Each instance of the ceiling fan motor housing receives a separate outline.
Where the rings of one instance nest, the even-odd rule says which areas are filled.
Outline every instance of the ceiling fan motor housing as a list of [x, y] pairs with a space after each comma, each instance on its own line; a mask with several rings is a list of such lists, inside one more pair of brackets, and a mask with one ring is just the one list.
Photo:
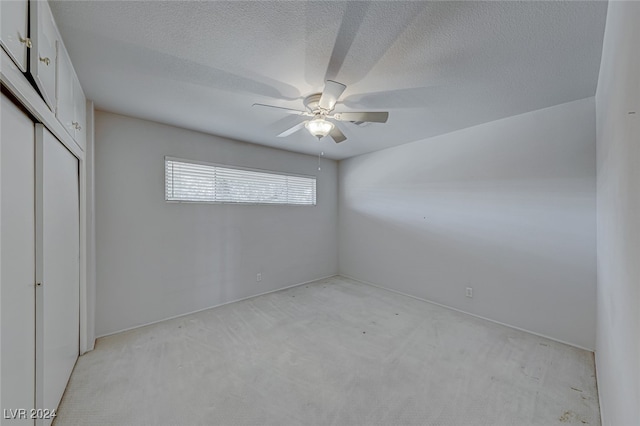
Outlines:
[[321, 109], [319, 106], [319, 102], [322, 94], [320, 93], [316, 93], [310, 95], [305, 98], [303, 102], [306, 108], [312, 113], [316, 114], [321, 113]]

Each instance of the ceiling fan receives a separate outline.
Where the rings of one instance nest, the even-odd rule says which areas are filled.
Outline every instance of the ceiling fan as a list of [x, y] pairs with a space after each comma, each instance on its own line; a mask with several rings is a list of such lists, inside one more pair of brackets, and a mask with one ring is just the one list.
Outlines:
[[312, 118], [301, 122], [279, 134], [278, 137], [286, 137], [300, 130], [304, 127], [314, 136], [320, 139], [328, 135], [337, 143], [342, 142], [347, 139], [340, 129], [330, 120], [357, 123], [371, 122], [384, 123], [388, 120], [388, 112], [333, 112], [339, 98], [346, 88], [346, 85], [330, 80], [326, 80], [323, 92], [311, 94], [304, 99], [304, 104], [307, 110], [300, 110], [256, 103], [252, 105], [255, 107], [264, 107], [273, 109], [277, 109], [285, 113], [299, 115]]

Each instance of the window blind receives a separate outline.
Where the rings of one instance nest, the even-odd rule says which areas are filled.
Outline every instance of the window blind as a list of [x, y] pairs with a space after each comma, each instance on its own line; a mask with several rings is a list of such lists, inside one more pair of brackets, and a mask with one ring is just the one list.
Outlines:
[[165, 201], [217, 203], [276, 204], [291, 205], [316, 205], [316, 178], [240, 168], [236, 167], [194, 162], [165, 157]]

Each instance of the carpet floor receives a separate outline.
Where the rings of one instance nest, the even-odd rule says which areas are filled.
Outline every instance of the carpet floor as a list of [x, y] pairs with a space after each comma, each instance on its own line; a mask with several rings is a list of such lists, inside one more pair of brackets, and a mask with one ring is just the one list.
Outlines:
[[79, 358], [58, 411], [55, 425], [440, 425], [445, 426], [600, 425], [600, 420], [593, 353], [338, 276], [98, 339], [95, 350]]

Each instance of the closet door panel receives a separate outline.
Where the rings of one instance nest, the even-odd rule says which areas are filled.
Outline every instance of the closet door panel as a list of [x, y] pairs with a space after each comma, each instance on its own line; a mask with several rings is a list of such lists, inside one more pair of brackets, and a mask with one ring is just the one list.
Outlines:
[[28, 52], [27, 47], [30, 42], [28, 38], [28, 0], [2, 0], [0, 3], [0, 13], [1, 17], [0, 30], [0, 42], [22, 72], [27, 72], [27, 58]]
[[[1, 408], [3, 412], [1, 424], [34, 424], [27, 418], [20, 420], [4, 419], [8, 414], [3, 410], [34, 409], [35, 381], [35, 270], [34, 159], [34, 122], [6, 97], [2, 95], [0, 110], [0, 247], [0, 294], [1, 378]], [[8, 412], [9, 418], [19, 413]], [[30, 416], [27, 410], [25, 417]]]
[[56, 104], [56, 54], [57, 28], [54, 19], [47, 1], [31, 1], [31, 26], [30, 26], [33, 46], [31, 50], [30, 65], [30, 72], [45, 101], [51, 110], [55, 112]]
[[76, 125], [75, 139], [80, 147], [84, 150], [86, 149], [86, 99], [83, 90], [77, 77], [74, 71], [73, 76], [73, 84], [74, 88], [73, 92], [74, 96], [74, 106]]
[[[37, 402], [39, 408], [52, 409], [57, 408], [79, 354], [79, 259], [80, 252], [79, 239], [79, 189], [78, 160], [50, 133], [40, 125], [36, 125], [37, 158], [36, 166], [42, 175], [38, 179], [40, 187], [37, 191], [37, 215], [42, 227], [41, 238], [42, 253], [38, 263], [43, 285], [38, 288], [37, 309], [39, 317], [37, 327], [37, 345], [38, 373], [36, 385], [38, 394]], [[51, 424], [49, 419], [41, 424]]]
[[57, 102], [56, 115], [58, 119], [70, 136], [75, 137], [76, 130], [74, 124], [75, 120], [74, 101], [74, 88], [72, 76], [73, 68], [67, 53], [63, 46], [59, 41], [58, 46], [57, 69], [57, 87], [56, 91], [57, 97]]

